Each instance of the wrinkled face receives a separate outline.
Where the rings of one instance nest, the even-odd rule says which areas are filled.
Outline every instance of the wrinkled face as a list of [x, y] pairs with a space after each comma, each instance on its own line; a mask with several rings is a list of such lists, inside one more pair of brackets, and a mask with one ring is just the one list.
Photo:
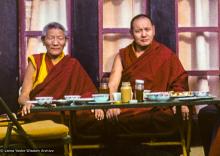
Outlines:
[[135, 20], [134, 21], [132, 27], [134, 28], [131, 31], [131, 33], [137, 46], [144, 47], [149, 45], [152, 41], [155, 35], [155, 31], [154, 24], [153, 26], [151, 22], [148, 18], [144, 17], [141, 17]]
[[62, 52], [66, 43], [66, 38], [64, 33], [61, 29], [51, 28], [53, 29], [49, 29], [43, 41], [44, 45], [46, 46], [47, 52], [50, 56], [55, 57], [59, 56]]

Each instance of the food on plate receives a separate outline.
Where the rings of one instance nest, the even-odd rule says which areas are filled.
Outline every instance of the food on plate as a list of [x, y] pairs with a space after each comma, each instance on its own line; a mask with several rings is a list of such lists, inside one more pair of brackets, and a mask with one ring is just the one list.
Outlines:
[[193, 92], [191, 91], [185, 91], [179, 92], [175, 91], [171, 91], [169, 92], [171, 97], [183, 97], [187, 96], [185, 97], [189, 96], [193, 96]]

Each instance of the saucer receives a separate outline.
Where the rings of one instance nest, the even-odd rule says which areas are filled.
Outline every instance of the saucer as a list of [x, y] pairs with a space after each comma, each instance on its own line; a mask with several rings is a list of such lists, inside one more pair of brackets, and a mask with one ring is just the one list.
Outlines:
[[94, 98], [79, 98], [81, 99], [77, 99], [73, 101], [77, 101], [81, 102], [82, 101], [83, 102], [94, 101]]
[[115, 101], [106, 101], [100, 102], [102, 101], [98, 102], [92, 101], [93, 102], [88, 102], [88, 104], [110, 104], [114, 102]]

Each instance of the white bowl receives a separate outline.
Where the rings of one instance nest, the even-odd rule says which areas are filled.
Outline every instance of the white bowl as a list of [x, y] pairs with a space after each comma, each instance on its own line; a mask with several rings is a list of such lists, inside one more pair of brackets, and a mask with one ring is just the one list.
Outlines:
[[65, 95], [64, 98], [69, 101], [73, 101], [79, 99], [80, 99], [81, 96], [79, 95]]
[[170, 95], [168, 94], [161, 94], [157, 96], [157, 100], [160, 101], [165, 101], [170, 99]]
[[146, 98], [147, 96], [147, 99], [152, 100], [157, 100], [157, 98], [158, 94], [154, 93], [150, 93], [152, 94], [147, 94]]
[[47, 96], [49, 97], [35, 97], [35, 98], [37, 101], [39, 105], [50, 104], [52, 103], [53, 97]]
[[152, 93], [149, 93], [152, 91], [150, 90], [144, 90], [143, 93], [143, 97], [144, 99], [148, 98], [148, 95]]
[[153, 93], [148, 93], [147, 95], [147, 99], [152, 100], [161, 101], [165, 101], [170, 99], [170, 96], [168, 92], [151, 92]]
[[93, 99], [94, 97], [95, 102], [105, 102], [109, 100], [109, 94], [92, 94]]

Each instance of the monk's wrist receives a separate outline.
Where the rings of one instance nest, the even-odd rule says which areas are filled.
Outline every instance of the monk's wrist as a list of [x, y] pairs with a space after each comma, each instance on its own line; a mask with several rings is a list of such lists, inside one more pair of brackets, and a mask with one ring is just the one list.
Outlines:
[[20, 103], [21, 108], [22, 107], [28, 104], [28, 100], [25, 101]]

